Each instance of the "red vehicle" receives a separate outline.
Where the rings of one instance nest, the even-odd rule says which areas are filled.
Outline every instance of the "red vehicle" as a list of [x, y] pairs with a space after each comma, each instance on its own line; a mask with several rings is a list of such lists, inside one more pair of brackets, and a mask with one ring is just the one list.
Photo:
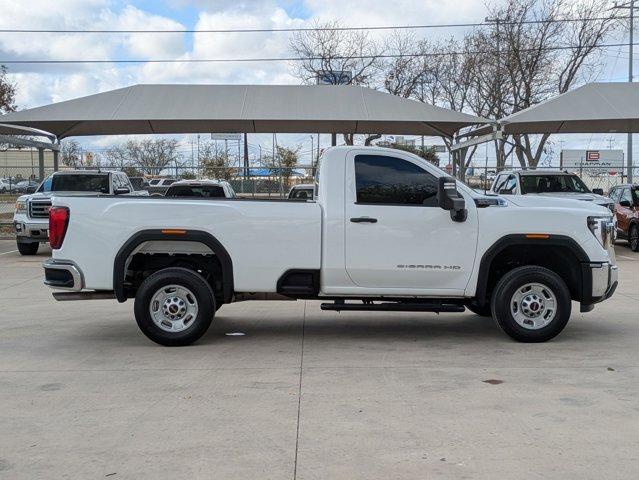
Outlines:
[[632, 250], [639, 251], [639, 186], [635, 185], [620, 185], [611, 189], [609, 196], [615, 203], [615, 212], [617, 223], [617, 230], [618, 238], [627, 239]]

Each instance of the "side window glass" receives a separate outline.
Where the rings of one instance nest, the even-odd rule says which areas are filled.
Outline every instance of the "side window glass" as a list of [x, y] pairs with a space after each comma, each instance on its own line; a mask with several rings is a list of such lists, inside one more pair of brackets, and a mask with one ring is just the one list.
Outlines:
[[515, 175], [510, 175], [506, 180], [502, 186], [500, 186], [500, 188], [497, 193], [504, 194], [513, 194], [515, 191], [517, 184], [516, 178]]
[[357, 195], [357, 203], [385, 204], [390, 205], [410, 205], [437, 206], [436, 198], [438, 187], [437, 178], [412, 162], [394, 157], [378, 155], [356, 155], [355, 160], [355, 171]]
[[620, 196], [620, 201], [624, 201], [624, 200], [628, 201], [632, 206], [632, 198], [630, 190], [628, 188], [624, 188], [622, 191], [621, 198]]
[[508, 179], [508, 175], [499, 175], [495, 181], [495, 187], [492, 192], [498, 193], [504, 186], [504, 185]]

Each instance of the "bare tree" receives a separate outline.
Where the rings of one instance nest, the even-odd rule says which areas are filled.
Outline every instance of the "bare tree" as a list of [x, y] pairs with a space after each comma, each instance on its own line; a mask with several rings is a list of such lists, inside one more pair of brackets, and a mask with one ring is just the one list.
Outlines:
[[83, 165], [82, 152], [82, 148], [80, 144], [76, 141], [71, 139], [72, 140], [62, 140], [60, 147], [60, 158], [62, 163], [67, 166], [75, 168], [79, 167]]
[[[322, 23], [315, 21], [313, 29], [295, 32], [290, 41], [290, 48], [294, 56], [300, 60], [294, 63], [293, 72], [304, 84], [315, 84], [320, 77], [323, 83], [334, 84], [349, 84], [373, 86], [378, 79], [383, 62], [380, 56], [383, 50], [372, 38], [367, 30], [335, 30], [343, 26], [339, 20], [335, 20]], [[344, 141], [351, 146], [354, 140], [353, 133], [343, 133]], [[343, 76], [341, 72], [347, 72], [349, 76]], [[368, 138], [367, 145], [372, 140]]]
[[[469, 42], [476, 51], [471, 75], [475, 82], [476, 106], [483, 105], [478, 114], [500, 118], [529, 107], [558, 94], [564, 93], [579, 83], [588, 72], [601, 63], [601, 59], [595, 55], [617, 24], [615, 14], [611, 14], [608, 5], [600, 0], [581, 0], [575, 3], [564, 0], [548, 0], [541, 2], [533, 0], [510, 0], [503, 8], [491, 8], [491, 16], [501, 19], [499, 30], [495, 28], [489, 33], [481, 30], [470, 37]], [[536, 167], [547, 148], [548, 134], [540, 135], [513, 135], [512, 140], [516, 156], [522, 166]], [[498, 39], [503, 49], [498, 57], [495, 46]]]
[[174, 139], [148, 139], [140, 141], [128, 140], [123, 146], [125, 153], [129, 160], [129, 164], [146, 174], [158, 175], [165, 169], [181, 166], [181, 156], [178, 150], [178, 141]]

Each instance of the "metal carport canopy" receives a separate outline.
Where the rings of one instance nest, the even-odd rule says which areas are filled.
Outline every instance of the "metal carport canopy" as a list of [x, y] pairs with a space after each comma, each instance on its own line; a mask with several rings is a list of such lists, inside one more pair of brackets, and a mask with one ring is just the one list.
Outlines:
[[154, 84], [133, 86], [12, 113], [0, 116], [0, 123], [28, 126], [50, 132], [61, 138], [75, 136], [129, 134], [170, 134], [212, 132], [285, 133], [363, 133], [428, 135], [452, 137], [455, 132], [464, 127], [486, 123], [485, 119], [411, 100], [359, 86], [319, 85], [315, 86], [277, 85], [185, 85]]
[[632, 133], [639, 132], [639, 84], [631, 83], [590, 83], [499, 120], [504, 134], [580, 133]]

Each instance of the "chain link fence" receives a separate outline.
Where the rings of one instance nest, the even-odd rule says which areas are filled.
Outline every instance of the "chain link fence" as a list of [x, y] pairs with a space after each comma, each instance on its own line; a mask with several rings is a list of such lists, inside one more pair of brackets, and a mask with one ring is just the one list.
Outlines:
[[[101, 165], [99, 171], [124, 171], [131, 179], [135, 189], [147, 189], [151, 195], [163, 195], [168, 187], [167, 182], [157, 187], [154, 180], [161, 179], [177, 180], [190, 179], [196, 180], [207, 179], [225, 180], [232, 186], [238, 197], [261, 198], [285, 198], [293, 186], [301, 184], [312, 184], [315, 168], [308, 166], [298, 166], [291, 168], [269, 167], [206, 167], [173, 167], [141, 172], [130, 167], [107, 166]], [[16, 199], [27, 192], [28, 187], [38, 186], [42, 179], [20, 167], [3, 166], [0, 175], [0, 223], [10, 223], [14, 213]], [[45, 178], [53, 172], [53, 168], [45, 168]], [[96, 167], [82, 167], [77, 170], [96, 170]], [[63, 170], [72, 170], [65, 166]]]
[[[153, 179], [215, 179], [228, 181], [235, 191], [238, 197], [263, 198], [285, 198], [294, 185], [313, 183], [315, 168], [308, 166], [299, 166], [291, 168], [267, 167], [222, 167], [216, 168], [188, 167], [180, 166], [140, 172], [130, 167], [107, 166], [101, 165], [100, 171], [123, 171], [135, 180], [132, 184], [142, 186], [152, 194], [163, 195], [168, 186], [154, 186]], [[10, 223], [13, 216], [16, 198], [26, 193], [29, 186], [37, 186], [42, 179], [37, 178], [37, 174], [25, 171], [23, 167], [3, 166], [0, 176], [0, 223]], [[627, 183], [626, 171], [612, 172], [602, 171], [600, 167], [596, 168], [583, 167], [573, 172], [578, 175], [589, 189], [602, 189], [605, 195], [616, 185]], [[472, 167], [467, 170], [465, 183], [478, 190], [489, 189], [498, 173], [496, 167]], [[565, 171], [557, 167], [545, 167], [538, 170], [560, 172]], [[46, 167], [45, 177], [53, 173], [53, 167]], [[639, 167], [633, 170], [633, 178], [639, 178]], [[503, 169], [510, 171], [520, 171], [524, 169], [515, 167]], [[86, 167], [85, 170], [95, 170], [97, 167]]]

